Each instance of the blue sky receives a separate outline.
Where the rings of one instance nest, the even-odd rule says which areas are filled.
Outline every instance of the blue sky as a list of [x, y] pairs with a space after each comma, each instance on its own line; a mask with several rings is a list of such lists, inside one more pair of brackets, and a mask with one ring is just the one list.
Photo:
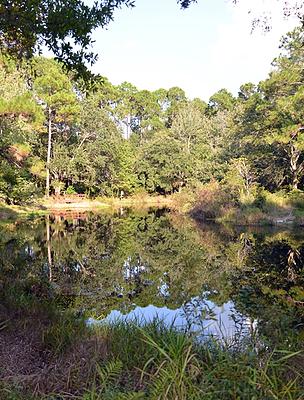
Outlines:
[[248, 12], [252, 0], [241, 0], [238, 6], [233, 6], [229, 0], [201, 0], [186, 10], [181, 11], [174, 0], [136, 0], [136, 7], [132, 9], [124, 8], [115, 12], [114, 22], [110, 23], [107, 30], [97, 30], [94, 34], [94, 51], [99, 54], [99, 60], [93, 68], [94, 72], [107, 76], [112, 83], [118, 84], [124, 81], [129, 81], [139, 88], [153, 90], [162, 87], [166, 88], [178, 86], [184, 89], [189, 97], [199, 97], [206, 100], [215, 92], [224, 87], [236, 94], [240, 85], [249, 81], [257, 82], [265, 78], [270, 70], [270, 63], [278, 53], [279, 38], [295, 25], [295, 21], [283, 19], [276, 0], [254, 0], [255, 11], [259, 12], [259, 3], [267, 3], [272, 10], [273, 28], [270, 33], [265, 34], [258, 30], [251, 34], [251, 16]]

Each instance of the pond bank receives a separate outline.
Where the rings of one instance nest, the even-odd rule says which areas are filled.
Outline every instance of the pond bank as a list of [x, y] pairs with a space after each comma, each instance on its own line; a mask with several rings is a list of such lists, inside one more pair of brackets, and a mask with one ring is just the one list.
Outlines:
[[73, 213], [98, 212], [111, 212], [127, 208], [131, 208], [136, 210], [154, 208], [167, 208], [182, 215], [187, 215], [199, 222], [211, 222], [236, 226], [281, 226], [288, 227], [297, 226], [299, 227], [304, 226], [304, 212], [302, 203], [298, 206], [289, 204], [277, 205], [273, 204], [266, 209], [262, 207], [247, 205], [235, 205], [219, 203], [216, 195], [213, 203], [212, 198], [202, 201], [193, 194], [184, 192], [169, 196], [150, 196], [144, 195], [128, 197], [122, 199], [111, 197], [105, 197], [93, 199], [71, 197], [45, 198], [37, 199], [33, 204], [24, 206], [10, 205], [0, 203], [0, 222], [9, 221], [51, 213], [63, 215]]
[[16, 219], [20, 219], [38, 216], [39, 215], [43, 215], [47, 213], [47, 209], [39, 205], [30, 206], [28, 205], [23, 206], [13, 205], [9, 205], [2, 203], [0, 203], [0, 223], [10, 222], [16, 220]]
[[291, 227], [295, 226], [300, 227], [304, 227], [304, 215], [302, 210], [298, 209], [294, 209], [287, 211], [284, 213], [280, 212], [280, 213], [267, 214], [258, 208], [254, 209], [248, 209], [236, 208], [228, 210], [225, 214], [215, 215], [217, 216], [208, 217], [203, 209], [196, 207], [189, 212], [189, 215], [195, 220], [199, 222], [212, 222], [220, 224], [226, 224], [232, 226], [277, 226]]
[[134, 196], [132, 197], [120, 199], [116, 198], [98, 198], [93, 200], [85, 198], [80, 199], [67, 197], [63, 198], [38, 199], [32, 204], [28, 204], [23, 206], [17, 205], [8, 205], [4, 203], [0, 203], [0, 220], [7, 221], [25, 217], [32, 217], [36, 215], [40, 215], [59, 212], [61, 213], [73, 211], [78, 212], [93, 211], [115, 210], [123, 208], [146, 209], [152, 207], [157, 207], [161, 208], [165, 207], [174, 209], [176, 207], [173, 198], [169, 196]]
[[[1, 360], [0, 383], [0, 398], [19, 400], [50, 399], [112, 400], [135, 399], [197, 400], [202, 399], [221, 400], [253, 398], [260, 400], [277, 398], [281, 399], [300, 400], [303, 392], [304, 379], [303, 370], [304, 362], [303, 355], [298, 352], [287, 351], [279, 352], [266, 351], [253, 337], [251, 342], [238, 337], [224, 343], [220, 343], [211, 338], [200, 344], [196, 343], [194, 338], [164, 325], [159, 319], [140, 327], [133, 323], [117, 322], [92, 329], [85, 326], [85, 320], [68, 313], [61, 314], [43, 302], [39, 304], [28, 298], [29, 303], [20, 307], [18, 311], [10, 309], [9, 313], [0, 308], [0, 352]], [[31, 328], [35, 320], [35, 331]]]
[[254, 194], [234, 193], [231, 187], [214, 183], [210, 183], [201, 188], [196, 194], [196, 197], [189, 212], [190, 216], [196, 220], [201, 221], [213, 221], [218, 223], [239, 226], [304, 226], [304, 193], [299, 191], [287, 193], [272, 193], [262, 189], [258, 192]]

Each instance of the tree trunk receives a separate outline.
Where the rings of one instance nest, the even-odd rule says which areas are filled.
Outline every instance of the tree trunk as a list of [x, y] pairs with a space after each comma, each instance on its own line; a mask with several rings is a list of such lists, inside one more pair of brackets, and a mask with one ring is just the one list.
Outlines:
[[47, 154], [46, 173], [46, 191], [45, 193], [46, 197], [49, 197], [50, 187], [50, 167], [51, 153], [52, 133], [52, 125], [51, 114], [52, 112], [50, 108], [48, 108], [48, 143]]
[[292, 176], [292, 188], [294, 189], [298, 189], [299, 179], [299, 167], [298, 162], [300, 155], [300, 151], [295, 148], [294, 145], [291, 144], [290, 149], [290, 168]]

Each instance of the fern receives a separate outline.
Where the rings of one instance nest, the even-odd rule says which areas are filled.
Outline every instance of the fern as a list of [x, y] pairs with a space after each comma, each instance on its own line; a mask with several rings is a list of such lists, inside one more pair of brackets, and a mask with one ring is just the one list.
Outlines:
[[107, 386], [116, 382], [118, 378], [121, 373], [123, 365], [121, 361], [119, 360], [114, 360], [107, 363], [107, 364], [102, 367], [101, 366], [97, 366], [97, 373], [100, 385], [101, 390], [104, 390]]

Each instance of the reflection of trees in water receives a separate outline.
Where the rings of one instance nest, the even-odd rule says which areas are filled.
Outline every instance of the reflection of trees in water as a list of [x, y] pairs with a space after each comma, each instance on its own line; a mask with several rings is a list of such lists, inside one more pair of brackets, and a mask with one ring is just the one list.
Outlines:
[[293, 234], [274, 230], [249, 229], [245, 231], [211, 225], [197, 226], [186, 218], [157, 212], [135, 214], [126, 212], [122, 215], [92, 215], [79, 219], [74, 216], [66, 218], [60, 216], [40, 218], [4, 229], [0, 238], [1, 281], [19, 281], [29, 279], [52, 281], [52, 289], [56, 298], [69, 297], [69, 304], [77, 308], [93, 310], [97, 313], [107, 313], [114, 308], [120, 308], [126, 312], [136, 305], [143, 306], [151, 304], [176, 309], [182, 305], [188, 324], [199, 324], [204, 319], [212, 318], [209, 300], [220, 306], [233, 298], [237, 307], [251, 322], [256, 319], [263, 328], [274, 309], [278, 318], [288, 314], [300, 320], [304, 313], [298, 310], [303, 301], [303, 259], [304, 255], [303, 238]]
[[217, 321], [215, 312], [214, 311], [214, 305], [207, 300], [205, 295], [203, 293], [201, 296], [197, 296], [184, 303], [182, 307], [182, 315], [187, 323], [187, 329], [190, 330], [194, 327], [201, 330], [203, 333], [210, 323]]
[[[107, 216], [93, 216], [86, 221], [48, 216], [44, 219], [28, 222], [10, 232], [11, 240], [3, 240], [1, 255], [2, 261], [7, 267], [10, 261], [11, 267], [7, 278], [26, 279], [29, 275], [38, 280], [43, 277], [50, 282], [57, 295], [72, 295], [83, 294], [83, 299], [77, 298], [77, 304], [82, 303], [89, 308], [110, 308], [123, 301], [145, 305], [152, 303], [160, 305], [165, 304], [175, 308], [180, 305], [182, 300], [197, 292], [200, 286], [200, 279], [191, 279], [191, 274], [200, 277], [195, 262], [203, 260], [204, 254], [201, 248], [197, 249], [191, 231], [181, 233], [170, 223], [169, 219], [161, 214], [150, 213], [142, 215]], [[33, 250], [25, 252], [29, 247]], [[23, 268], [26, 263], [28, 268]]]
[[295, 327], [304, 322], [304, 311], [302, 306], [304, 298], [304, 247], [302, 242], [289, 241], [285, 239], [281, 240], [270, 240], [266, 238], [255, 243], [253, 250], [248, 258], [244, 260], [243, 268], [234, 271], [231, 276], [233, 290], [231, 292], [231, 296], [239, 310], [245, 314], [257, 319], [260, 331], [270, 337], [280, 336], [285, 333], [286, 337], [292, 334], [296, 334]]

